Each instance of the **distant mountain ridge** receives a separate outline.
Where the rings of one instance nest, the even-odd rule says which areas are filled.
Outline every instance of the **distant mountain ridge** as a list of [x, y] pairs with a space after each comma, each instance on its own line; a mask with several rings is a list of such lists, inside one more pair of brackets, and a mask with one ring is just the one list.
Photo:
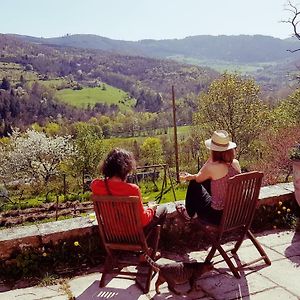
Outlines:
[[300, 57], [300, 53], [291, 53], [286, 50], [291, 50], [299, 47], [299, 41], [295, 39], [280, 39], [269, 36], [257, 35], [249, 35], [227, 36], [223, 35], [217, 36], [204, 35], [192, 36], [181, 39], [174, 39], [156, 40], [148, 39], [137, 41], [130, 41], [116, 40], [96, 35], [88, 34], [75, 34], [52, 38], [42, 38], [20, 35], [12, 35], [15, 37], [31, 42], [48, 45], [64, 46], [89, 49], [97, 49], [129, 55], [137, 55], [158, 58], [171, 58], [176, 56], [191, 57], [200, 60], [220, 60], [238, 63], [248, 63], [265, 62], [280, 61], [288, 59], [294, 59]]

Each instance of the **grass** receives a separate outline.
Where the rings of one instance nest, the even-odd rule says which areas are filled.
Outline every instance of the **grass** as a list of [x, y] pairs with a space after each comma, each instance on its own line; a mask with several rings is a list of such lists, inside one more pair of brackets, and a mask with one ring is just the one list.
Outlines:
[[[177, 201], [186, 199], [185, 198], [186, 192], [186, 187], [179, 187], [181, 186], [173, 188], [175, 189], [175, 193], [176, 199], [174, 197], [172, 189], [168, 189], [171, 187], [167, 187], [168, 192], [162, 196], [160, 203], [165, 203]], [[143, 200], [145, 203], [150, 201], [154, 201], [156, 198], [160, 193], [160, 191], [156, 191], [158, 192], [153, 192], [143, 193]]]
[[[160, 201], [160, 203], [165, 203], [177, 201], [186, 199], [185, 198], [187, 186], [186, 184], [176, 184], [175, 180], [173, 180], [173, 185], [176, 199], [175, 200], [174, 195], [169, 181], [168, 179], [167, 186], [164, 190], [164, 192], [161, 200]], [[150, 201], [152, 201], [159, 200], [159, 197], [161, 193], [161, 188], [162, 182], [163, 181], [159, 180], [155, 183], [157, 184], [157, 189], [155, 186], [152, 181], [145, 181], [141, 182], [140, 186], [144, 204]]]
[[39, 81], [39, 83], [44, 85], [48, 87], [56, 89], [56, 88], [64, 83], [65, 83], [69, 82], [65, 79], [63, 78], [55, 78], [57, 79], [52, 79]]
[[[41, 195], [34, 197], [30, 197], [25, 195], [24, 197], [25, 198], [20, 200], [18, 196], [14, 196], [10, 198], [13, 202], [14, 203], [8, 202], [7, 202], [2, 206], [2, 210], [24, 209], [38, 207], [42, 206], [42, 204], [49, 203], [56, 203], [56, 194], [52, 193], [51, 192], [48, 196], [48, 200], [46, 202], [46, 195]], [[66, 195], [66, 197], [60, 193], [58, 201], [59, 203], [63, 203], [66, 201], [73, 201], [77, 200], [82, 201], [87, 201], [88, 198], [89, 200], [89, 192], [85, 192], [84, 194], [80, 193], [71, 193]]]
[[64, 89], [57, 92], [56, 94], [59, 100], [74, 106], [78, 107], [85, 108], [89, 105], [93, 106], [97, 103], [106, 103], [107, 105], [114, 104], [119, 105], [120, 109], [124, 111], [132, 108], [135, 104], [135, 100], [128, 97], [128, 94], [121, 90], [113, 87], [109, 85], [105, 84], [106, 90], [99, 87], [89, 88], [84, 88], [81, 90]]
[[51, 285], [55, 285], [59, 282], [60, 278], [57, 274], [53, 274], [46, 272], [43, 276], [43, 277], [39, 283], [38, 285], [42, 287], [50, 286]]
[[1, 81], [3, 77], [7, 77], [10, 81], [11, 83], [15, 83], [20, 81], [20, 76], [23, 75], [24, 79], [29, 82], [34, 81], [38, 81], [38, 73], [37, 73], [33, 71], [25, 71], [23, 66], [19, 64], [14, 63], [10, 63], [0, 62], [0, 79]]

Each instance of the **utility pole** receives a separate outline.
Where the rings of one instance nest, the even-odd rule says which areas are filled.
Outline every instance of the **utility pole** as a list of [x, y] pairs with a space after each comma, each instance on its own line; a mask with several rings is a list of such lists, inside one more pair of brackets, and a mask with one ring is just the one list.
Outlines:
[[176, 179], [178, 183], [179, 181], [179, 167], [178, 150], [177, 133], [176, 115], [175, 97], [175, 94], [174, 87], [172, 84], [172, 99], [173, 115], [173, 119], [174, 133], [174, 137], [175, 155], [175, 159], [176, 175]]

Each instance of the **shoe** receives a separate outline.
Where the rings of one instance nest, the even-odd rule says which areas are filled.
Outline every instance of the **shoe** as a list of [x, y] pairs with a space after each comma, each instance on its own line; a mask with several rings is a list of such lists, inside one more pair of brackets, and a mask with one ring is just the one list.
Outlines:
[[177, 211], [180, 216], [181, 217], [186, 221], [191, 221], [192, 219], [196, 219], [197, 217], [197, 213], [195, 213], [193, 217], [190, 217], [184, 205], [183, 204], [179, 204], [175, 206]]
[[[140, 254], [139, 257], [139, 262], [141, 263], [145, 263], [147, 262], [145, 258], [144, 254]], [[153, 259], [155, 261], [161, 258], [162, 257], [161, 252], [157, 251]], [[149, 256], [151, 255], [149, 254], [148, 254]]]

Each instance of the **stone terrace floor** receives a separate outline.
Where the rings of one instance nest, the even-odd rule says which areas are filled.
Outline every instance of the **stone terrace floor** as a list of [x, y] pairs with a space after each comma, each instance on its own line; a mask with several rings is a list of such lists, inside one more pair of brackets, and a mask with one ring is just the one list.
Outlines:
[[[91, 273], [87, 275], [78, 276], [67, 281], [69, 288], [63, 288], [62, 284], [45, 287], [33, 287], [2, 292], [4, 288], [0, 286], [0, 299], [5, 300], [16, 299], [20, 300], [55, 299], [59, 300], [70, 299], [73, 295], [77, 300], [126, 299], [134, 300], [159, 299], [235, 299], [252, 299], [259, 300], [271, 299], [273, 300], [300, 299], [300, 232], [288, 231], [270, 231], [257, 236], [272, 261], [272, 266], [267, 266], [261, 261], [250, 267], [243, 272], [241, 279], [236, 279], [232, 274], [220, 256], [214, 258], [215, 269], [209, 273], [203, 275], [197, 282], [198, 290], [187, 295], [177, 296], [170, 292], [165, 283], [160, 287], [161, 295], [156, 295], [154, 288], [156, 277], [152, 280], [150, 292], [144, 295], [137, 287], [132, 280], [128, 280], [116, 278], [110, 280], [105, 288], [99, 288], [100, 272]], [[255, 248], [247, 239], [239, 251], [239, 261], [236, 260], [238, 264], [253, 260], [258, 257], [258, 253]], [[168, 259], [179, 261], [188, 257], [181, 257], [173, 253], [162, 252], [163, 258], [158, 262], [162, 262]], [[208, 251], [200, 251], [186, 254], [191, 258], [203, 261]], [[188, 290], [188, 285], [184, 285], [179, 288], [183, 291]], [[230, 247], [229, 243], [225, 247]]]

